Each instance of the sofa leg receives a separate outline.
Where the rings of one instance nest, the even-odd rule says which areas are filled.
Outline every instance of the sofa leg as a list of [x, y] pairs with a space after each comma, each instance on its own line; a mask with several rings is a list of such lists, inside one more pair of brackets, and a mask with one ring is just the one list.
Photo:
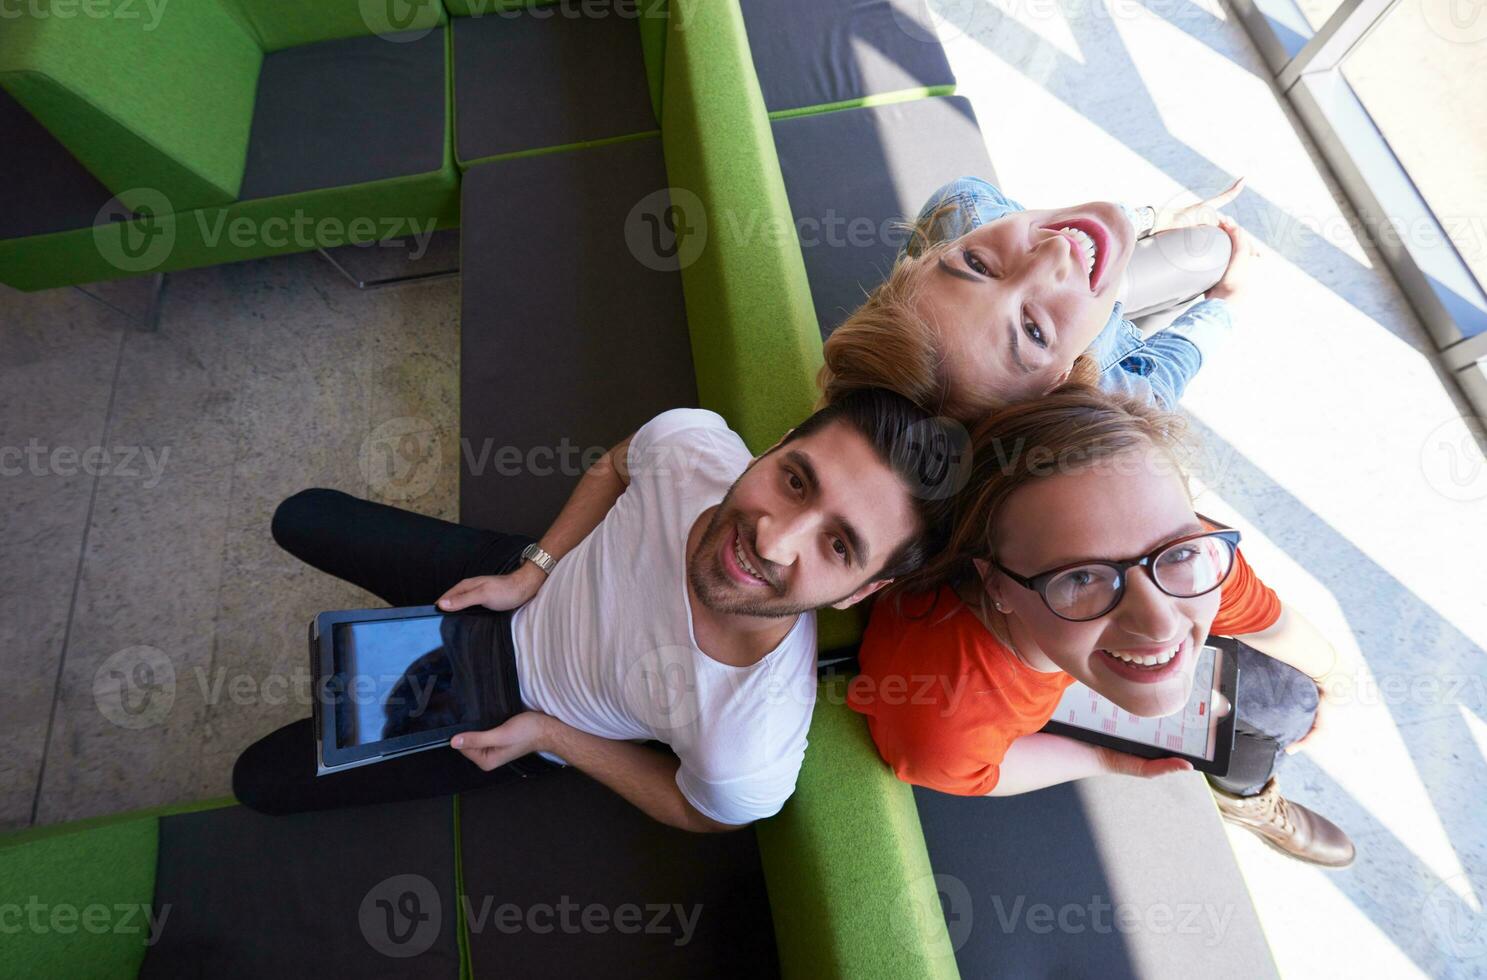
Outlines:
[[158, 328], [160, 311], [165, 284], [166, 274], [162, 272], [151, 276], [145, 305], [143, 311], [131, 311], [81, 285], [73, 286], [75, 290], [94, 302], [118, 313], [137, 325], [144, 332], [155, 332]]
[[363, 279], [353, 273], [322, 247], [317, 249], [318, 253], [349, 282], [358, 290], [366, 290], [439, 280], [458, 276], [461, 271], [459, 267], [434, 271], [372, 279]]

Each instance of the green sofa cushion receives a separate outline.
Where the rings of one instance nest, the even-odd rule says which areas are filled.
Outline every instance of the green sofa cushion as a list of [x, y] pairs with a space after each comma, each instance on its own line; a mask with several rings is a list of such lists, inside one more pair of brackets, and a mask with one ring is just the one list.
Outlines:
[[3, 974], [8, 977], [135, 977], [144, 959], [152, 927], [146, 912], [155, 897], [155, 870], [160, 816], [233, 805], [230, 797], [214, 798], [31, 828], [0, 838], [0, 933], [4, 938]]
[[[678, 232], [674, 259], [681, 270], [700, 404], [722, 414], [755, 452], [763, 451], [814, 408], [822, 344], [770, 124], [752, 60], [738, 0], [671, 0], [662, 95], [662, 135]], [[757, 826], [784, 974], [792, 976], [952, 977], [956, 975], [943, 917], [917, 914], [935, 890], [909, 786], [898, 782], [875, 754], [864, 721], [846, 708], [836, 688], [827, 684], [816, 707], [807, 755], [794, 796], [778, 816]], [[824, 650], [851, 642], [861, 629], [857, 616], [821, 615], [819, 639]], [[913, 926], [903, 925], [906, 906]]]
[[242, 202], [126, 222], [107, 222], [92, 228], [0, 241], [0, 281], [27, 291], [219, 264], [229, 262], [420, 234], [457, 225], [459, 182], [452, 160], [447, 157], [443, 169], [431, 173]]
[[821, 684], [809, 734], [809, 744], [795, 793], [777, 816], [756, 826], [768, 885], [782, 970], [786, 977], [915, 978], [951, 978], [958, 974], [911, 787], [899, 781], [878, 756], [863, 718], [845, 705], [847, 678], [836, 675]]
[[[738, 0], [670, 0], [663, 101], [662, 136], [677, 222], [676, 260], [681, 270], [701, 406], [721, 413], [755, 453], [762, 452], [813, 411], [817, 395], [815, 378], [822, 362], [820, 333], [773, 136], [751, 57]], [[861, 632], [861, 615], [824, 610], [818, 622], [822, 649], [849, 646]]]
[[369, 35], [391, 35], [409, 31], [405, 38], [445, 23], [445, 10], [438, 0], [222, 0], [248, 31], [265, 53], [317, 42]]
[[158, 819], [153, 816], [134, 817], [90, 827], [86, 825], [42, 829], [0, 840], [0, 933], [3, 937], [5, 975], [19, 977], [135, 977], [150, 939], [150, 917], [146, 914], [154, 895]]
[[130, 192], [140, 187], [159, 191], [181, 209], [225, 203], [236, 196], [242, 177], [261, 51], [231, 14], [215, 3], [170, 4], [154, 22], [142, 3], [123, 8], [123, 0], [101, 0], [109, 6], [139, 12], [139, 16], [80, 16], [74, 6], [66, 17], [51, 9], [65, 0], [33, 0], [46, 14], [7, 19], [0, 33], [0, 84], [58, 139], [101, 182], [132, 206]]

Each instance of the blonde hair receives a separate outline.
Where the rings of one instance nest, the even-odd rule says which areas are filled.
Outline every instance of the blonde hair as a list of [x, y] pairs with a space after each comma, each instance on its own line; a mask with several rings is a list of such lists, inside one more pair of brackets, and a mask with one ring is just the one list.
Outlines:
[[[946, 548], [918, 571], [893, 583], [888, 594], [900, 597], [911, 592], [933, 592], [945, 585], [962, 588], [962, 597], [970, 601], [963, 588], [979, 580], [972, 561], [996, 555], [996, 521], [1007, 500], [1020, 489], [1052, 475], [1083, 471], [1136, 449], [1149, 448], [1164, 453], [1180, 473], [1182, 467], [1185, 424], [1182, 416], [1152, 407], [1144, 401], [1109, 393], [1089, 383], [1071, 382], [1040, 398], [1005, 407], [984, 417], [972, 430], [970, 478], [956, 498]], [[1007, 642], [1004, 618], [986, 607], [984, 589], [978, 588], [984, 620], [1001, 641]]]
[[[969, 422], [1006, 405], [1007, 399], [994, 391], [957, 391], [948, 373], [939, 330], [921, 310], [920, 299], [924, 290], [924, 270], [932, 266], [956, 239], [945, 237], [945, 230], [957, 207], [946, 203], [914, 224], [901, 225], [908, 233], [908, 243], [883, 282], [868, 293], [864, 303], [833, 331], [824, 344], [824, 363], [817, 376], [821, 405], [828, 404], [850, 391], [868, 387], [887, 388], [916, 403], [926, 411]], [[1092, 359], [1082, 354], [1075, 362], [1068, 381], [1093, 385], [1098, 377], [1098, 367]]]

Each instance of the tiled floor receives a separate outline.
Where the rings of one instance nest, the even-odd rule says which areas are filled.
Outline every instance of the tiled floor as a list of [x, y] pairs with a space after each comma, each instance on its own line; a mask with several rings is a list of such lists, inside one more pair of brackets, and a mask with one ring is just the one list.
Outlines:
[[[1291, 759], [1282, 786], [1352, 831], [1361, 853], [1353, 869], [1331, 874], [1287, 861], [1242, 831], [1230, 834], [1282, 972], [1291, 977], [1487, 976], [1487, 653], [1487, 577], [1487, 471], [1480, 449], [1454, 425], [1467, 410], [1434, 367], [1427, 337], [1376, 255], [1358, 241], [1354, 216], [1272, 88], [1260, 59], [1235, 18], [1214, 0], [1014, 2], [1010, 0], [935, 0], [952, 35], [951, 61], [977, 112], [1004, 190], [1033, 207], [1100, 198], [1156, 203], [1221, 189], [1243, 174], [1248, 187], [1232, 209], [1265, 252], [1239, 332], [1223, 356], [1206, 367], [1185, 400], [1203, 442], [1198, 468], [1207, 485], [1199, 507], [1244, 529], [1249, 557], [1269, 582], [1363, 664], [1358, 692], [1316, 751]], [[1153, 833], [1181, 833], [1154, 813]]]
[[327, 485], [452, 519], [457, 507], [458, 282], [453, 280], [359, 294], [315, 254], [171, 274], [157, 330], [149, 331], [68, 290], [25, 295], [0, 286], [0, 446], [12, 448], [0, 486], [0, 665], [19, 685], [0, 723], [0, 829], [50, 823], [131, 808], [227, 794], [232, 759], [250, 741], [309, 712], [304, 624], [319, 610], [379, 604], [368, 595], [306, 568], [275, 547], [268, 522], [278, 500], [304, 486]]
[[[1243, 527], [1250, 556], [1268, 580], [1363, 663], [1360, 692], [1315, 752], [1292, 761], [1284, 787], [1353, 831], [1361, 851], [1355, 868], [1330, 874], [1287, 862], [1243, 833], [1232, 838], [1282, 970], [1290, 976], [1487, 976], [1487, 658], [1482, 556], [1487, 539], [1487, 472], [1478, 449], [1451, 426], [1465, 410], [1441, 381], [1426, 337], [1272, 89], [1241, 28], [1214, 0], [1108, 1], [935, 0], [950, 27], [952, 61], [977, 111], [1004, 188], [1034, 206], [1108, 197], [1155, 204], [1250, 177], [1235, 211], [1267, 253], [1238, 338], [1193, 386], [1186, 402], [1205, 441], [1198, 467], [1208, 487], [1200, 506]], [[29, 295], [0, 288], [0, 450], [0, 519], [0, 665], [15, 686], [0, 723], [0, 830], [225, 793], [231, 758], [252, 739], [308, 712], [303, 625], [314, 612], [370, 599], [300, 565], [272, 545], [267, 522], [277, 500], [306, 485], [332, 485], [449, 518], [457, 509], [457, 283], [357, 294], [314, 255], [172, 274], [158, 331], [146, 332], [69, 290]], [[1153, 833], [1181, 833], [1153, 813]]]

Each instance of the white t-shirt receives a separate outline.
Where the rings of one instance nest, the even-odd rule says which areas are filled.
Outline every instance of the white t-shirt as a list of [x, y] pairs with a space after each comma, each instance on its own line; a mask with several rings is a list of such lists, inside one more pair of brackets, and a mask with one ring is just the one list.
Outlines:
[[677, 409], [658, 415], [634, 434], [627, 454], [631, 482], [599, 525], [561, 561], [533, 599], [517, 610], [511, 622], [523, 702], [587, 733], [615, 740], [658, 740], [669, 744], [681, 761], [676, 780], [683, 795], [700, 813], [720, 822], [737, 825], [775, 814], [793, 791], [804, 753], [816, 689], [815, 613], [801, 615], [781, 643], [758, 663], [747, 667], [728, 666], [711, 658], [696, 645], [686, 582], [686, 547], [689, 533], [700, 513], [717, 504], [752, 459], [747, 447], [719, 415], [705, 410]]

